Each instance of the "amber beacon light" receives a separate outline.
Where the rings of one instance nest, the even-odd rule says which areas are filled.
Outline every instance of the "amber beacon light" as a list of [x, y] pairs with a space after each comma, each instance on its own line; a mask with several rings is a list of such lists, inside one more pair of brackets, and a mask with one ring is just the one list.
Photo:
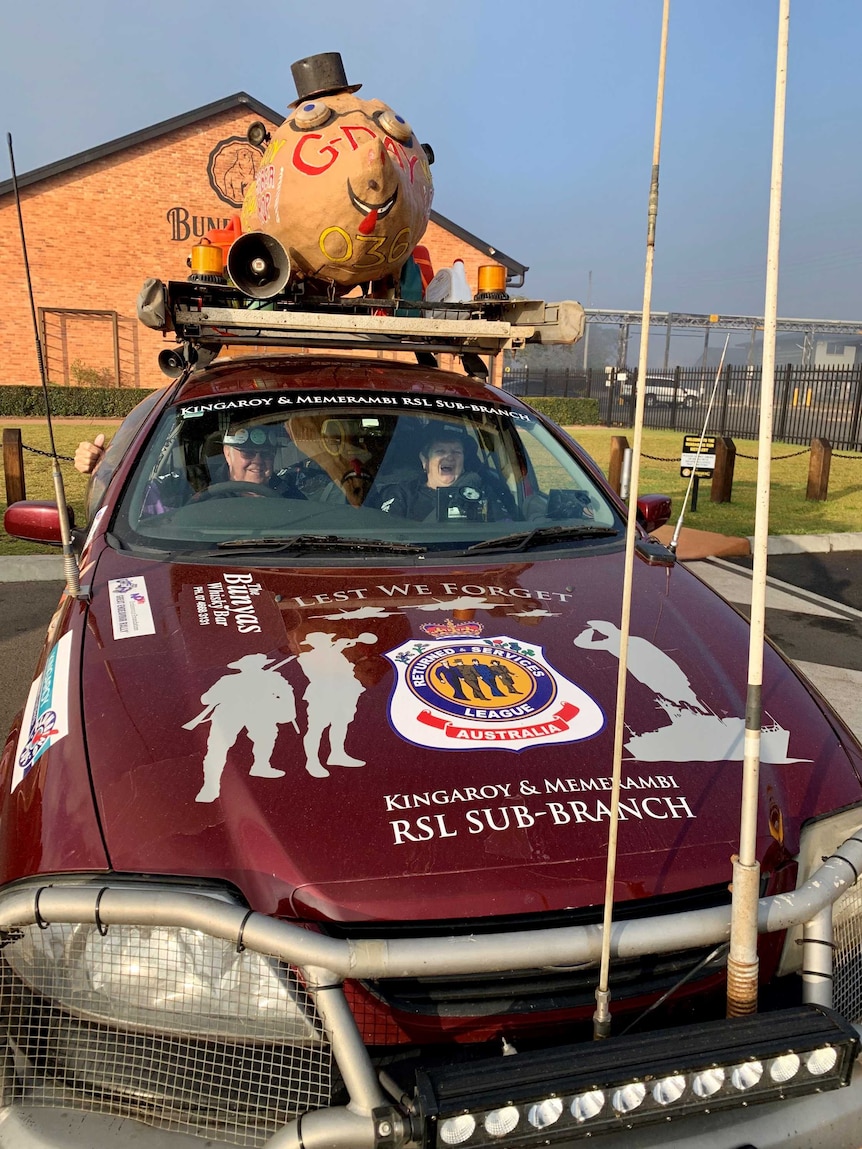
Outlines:
[[196, 245], [192, 248], [189, 262], [193, 272], [200, 274], [212, 274], [221, 276], [224, 269], [224, 262], [221, 248], [206, 241]]
[[481, 265], [478, 269], [478, 289], [476, 297], [478, 300], [487, 299], [509, 299], [505, 290], [507, 274], [506, 268], [498, 264], [491, 265]]

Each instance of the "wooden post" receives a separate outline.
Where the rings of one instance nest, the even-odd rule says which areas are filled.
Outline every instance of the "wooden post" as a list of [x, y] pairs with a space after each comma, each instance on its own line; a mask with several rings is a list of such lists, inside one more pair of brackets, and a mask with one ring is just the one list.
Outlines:
[[732, 490], [736, 453], [735, 444], [731, 438], [723, 436], [716, 438], [715, 468], [713, 473], [710, 500], [715, 503], [731, 503]]
[[806, 500], [823, 501], [827, 500], [829, 475], [831, 464], [831, 446], [828, 440], [824, 438], [815, 438], [811, 440], [809, 469]]
[[23, 452], [20, 429], [14, 428], [3, 428], [3, 456], [7, 505], [26, 499], [24, 473]]
[[621, 479], [624, 454], [629, 446], [627, 437], [615, 435], [611, 437], [611, 446], [608, 476], [608, 482], [618, 495], [621, 489]]

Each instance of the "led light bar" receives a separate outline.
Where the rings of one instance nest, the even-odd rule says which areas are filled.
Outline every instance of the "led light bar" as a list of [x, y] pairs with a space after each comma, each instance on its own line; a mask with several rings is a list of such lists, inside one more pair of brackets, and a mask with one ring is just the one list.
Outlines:
[[431, 1070], [417, 1074], [417, 1102], [425, 1123], [425, 1145], [438, 1149], [549, 1144], [561, 1140], [572, 1140], [668, 1120], [839, 1088], [848, 1084], [860, 1042], [855, 1029], [837, 1015], [821, 1007], [808, 1005], [788, 1010], [705, 1024], [694, 1033], [672, 1030], [538, 1052]]

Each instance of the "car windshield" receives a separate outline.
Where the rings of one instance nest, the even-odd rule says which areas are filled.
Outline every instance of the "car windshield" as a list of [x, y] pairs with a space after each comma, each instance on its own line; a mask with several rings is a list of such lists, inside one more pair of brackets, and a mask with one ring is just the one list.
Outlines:
[[622, 529], [617, 513], [577, 458], [532, 415], [500, 404], [399, 393], [315, 394], [278, 391], [248, 393], [178, 404], [165, 413], [127, 486], [112, 531], [123, 545], [175, 552], [187, 550], [292, 549], [465, 550], [477, 544], [515, 548], [609, 539]]

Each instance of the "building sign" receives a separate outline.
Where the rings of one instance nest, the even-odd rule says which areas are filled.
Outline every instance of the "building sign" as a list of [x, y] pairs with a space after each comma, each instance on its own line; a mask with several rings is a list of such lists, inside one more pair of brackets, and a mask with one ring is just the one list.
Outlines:
[[694, 470], [695, 478], [711, 478], [715, 469], [716, 455], [716, 436], [688, 435], [684, 436], [680, 462], [680, 473], [682, 477], [689, 478]]
[[262, 153], [243, 136], [233, 136], [219, 142], [211, 151], [208, 162], [207, 171], [210, 187], [225, 204], [241, 209], [247, 188], [255, 181], [260, 163]]
[[217, 217], [192, 214], [189, 209], [181, 205], [173, 205], [166, 213], [166, 218], [170, 225], [171, 233], [171, 241], [176, 242], [187, 242], [191, 237], [202, 238], [211, 230], [226, 229], [230, 223], [230, 217], [215, 216]]
[[[221, 201], [234, 209], [241, 209], [247, 187], [254, 182], [260, 166], [261, 150], [251, 145], [245, 137], [234, 135], [221, 140], [212, 149], [207, 160], [207, 174], [210, 186]], [[221, 215], [197, 214], [182, 204], [175, 204], [166, 211], [165, 217], [170, 226], [170, 238], [172, 242], [186, 243], [190, 240], [201, 239], [210, 231], [227, 229], [230, 224], [230, 216]]]

